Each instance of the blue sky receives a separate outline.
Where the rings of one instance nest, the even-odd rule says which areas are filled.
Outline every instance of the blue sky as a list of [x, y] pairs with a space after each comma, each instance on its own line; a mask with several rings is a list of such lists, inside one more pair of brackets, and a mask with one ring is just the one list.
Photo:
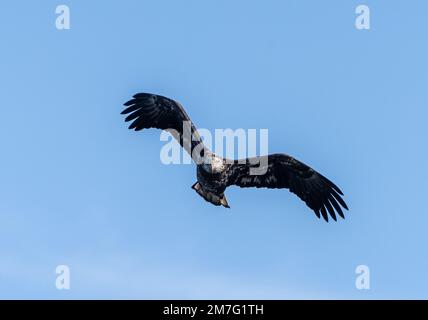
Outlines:
[[[427, 1], [415, 1], [247, 1], [49, 1], [3, 1], [0, 12], [0, 78], [1, 94], [0, 141], [2, 149], [0, 161], [0, 298], [74, 299], [79, 298], [228, 298], [275, 299], [312, 298], [318, 299], [428, 298], [427, 210], [424, 201], [427, 195], [426, 149], [428, 92]], [[231, 188], [226, 192], [232, 210], [215, 207], [202, 200], [190, 187], [195, 181], [194, 165], [165, 166], [159, 161], [160, 131], [130, 132], [119, 114], [123, 102], [139, 91], [159, 93], [180, 100], [196, 124], [203, 128], [269, 128], [269, 152], [286, 152], [309, 164], [343, 188], [350, 210], [346, 220], [328, 224], [319, 219], [296, 197], [285, 190], [259, 190]], [[55, 7], [61, 3], [71, 7], [71, 30], [58, 31], [55, 27]], [[355, 29], [355, 8], [362, 3], [371, 9], [371, 29], [362, 31]], [[69, 265], [71, 290], [55, 289], [55, 267], [61, 264]], [[355, 268], [362, 264], [370, 267], [371, 290], [355, 289]]]

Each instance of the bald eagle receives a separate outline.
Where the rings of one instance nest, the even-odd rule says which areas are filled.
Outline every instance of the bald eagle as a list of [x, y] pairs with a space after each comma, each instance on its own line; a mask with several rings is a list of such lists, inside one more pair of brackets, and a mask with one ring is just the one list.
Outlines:
[[[227, 187], [231, 186], [265, 188], [286, 188], [303, 200], [309, 208], [313, 210], [318, 218], [323, 217], [328, 223], [329, 215], [336, 221], [336, 213], [344, 219], [344, 214], [342, 208], [349, 210], [342, 197], [343, 193], [334, 183], [307, 165], [286, 154], [274, 154], [238, 160], [230, 160], [216, 155], [205, 147], [193, 123], [179, 102], [163, 96], [147, 93], [138, 93], [130, 100], [124, 104], [127, 108], [120, 113], [126, 115], [125, 122], [133, 121], [128, 128], [137, 131], [147, 128], [157, 128], [171, 132], [183, 148], [190, 154], [197, 164], [197, 181], [192, 187], [199, 195], [212, 204], [229, 208], [229, 205], [224, 193]], [[183, 123], [189, 123], [190, 139], [185, 135]], [[258, 165], [264, 174], [252, 174], [252, 170]], [[194, 152], [197, 147], [201, 152]]]

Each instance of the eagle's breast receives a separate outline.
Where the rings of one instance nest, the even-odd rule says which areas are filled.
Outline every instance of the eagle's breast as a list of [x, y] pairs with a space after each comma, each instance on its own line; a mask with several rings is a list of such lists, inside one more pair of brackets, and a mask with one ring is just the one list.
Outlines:
[[212, 164], [212, 172], [213, 174], [217, 174], [222, 173], [225, 169], [225, 167], [223, 159], [215, 156], [213, 156], [211, 166]]

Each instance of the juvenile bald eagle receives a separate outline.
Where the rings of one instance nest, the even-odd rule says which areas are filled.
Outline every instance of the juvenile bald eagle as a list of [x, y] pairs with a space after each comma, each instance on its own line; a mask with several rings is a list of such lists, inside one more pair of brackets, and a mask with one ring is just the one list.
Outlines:
[[[157, 128], [171, 132], [184, 149], [190, 154], [197, 164], [197, 182], [191, 187], [207, 201], [215, 205], [229, 208], [228, 202], [224, 194], [227, 187], [233, 185], [244, 187], [287, 188], [305, 202], [307, 206], [313, 210], [318, 218], [322, 217], [328, 222], [328, 214], [336, 221], [336, 212], [340, 217], [345, 218], [341, 206], [348, 211], [348, 207], [342, 198], [343, 193], [333, 182], [303, 163], [286, 154], [274, 154], [238, 160], [231, 160], [217, 156], [204, 146], [201, 138], [186, 112], [177, 101], [158, 95], [146, 93], [138, 93], [129, 101], [124, 104], [126, 108], [121, 114], [128, 114], [124, 121], [132, 121], [129, 129], [139, 131], [145, 128]], [[252, 174], [252, 169], [259, 167], [264, 174], [258, 175]], [[183, 123], [188, 123], [189, 134], [185, 133]]]

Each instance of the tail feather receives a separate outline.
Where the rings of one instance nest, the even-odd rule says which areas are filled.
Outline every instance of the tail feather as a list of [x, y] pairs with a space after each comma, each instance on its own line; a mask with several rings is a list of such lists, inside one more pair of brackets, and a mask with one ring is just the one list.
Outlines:
[[216, 194], [212, 192], [205, 190], [199, 182], [194, 183], [191, 188], [193, 189], [202, 197], [208, 202], [209, 202], [217, 206], [222, 206], [226, 208], [230, 208], [230, 207], [226, 198], [223, 194]]

